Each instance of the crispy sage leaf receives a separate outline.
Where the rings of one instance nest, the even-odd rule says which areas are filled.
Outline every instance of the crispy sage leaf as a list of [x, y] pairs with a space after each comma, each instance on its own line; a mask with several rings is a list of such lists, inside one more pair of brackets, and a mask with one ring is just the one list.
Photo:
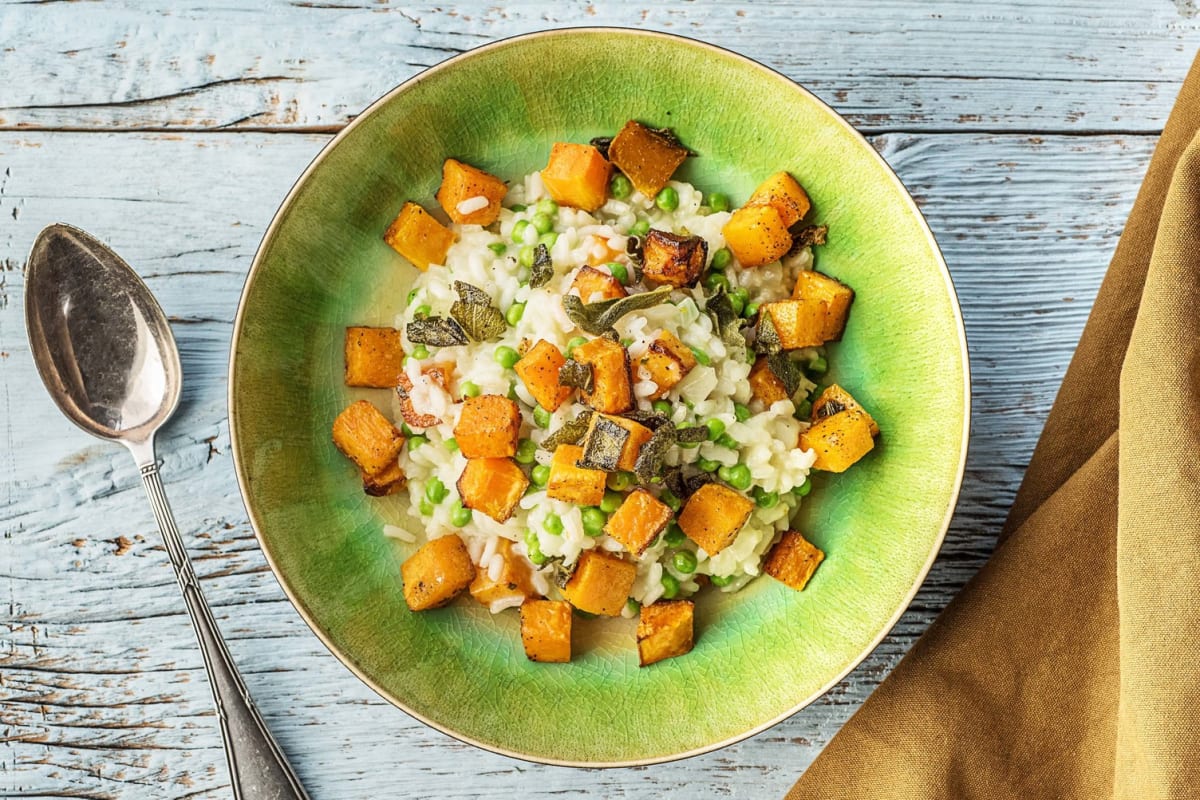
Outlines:
[[803, 372], [798, 363], [789, 357], [788, 353], [781, 351], [767, 356], [767, 365], [770, 370], [783, 384], [789, 396], [793, 396], [798, 389], [803, 378]]
[[562, 444], [578, 444], [586, 434], [592, 414], [592, 410], [584, 409], [576, 418], [565, 423], [558, 429], [544, 439], [539, 446], [541, 450], [552, 451]]
[[450, 314], [472, 340], [482, 342], [497, 338], [505, 332], [507, 327], [503, 314], [490, 305], [457, 301], [451, 305]]
[[595, 469], [611, 472], [617, 471], [622, 452], [631, 434], [629, 430], [609, 419], [600, 416], [592, 426], [583, 444], [583, 456], [577, 462], [577, 466], [590, 469]]
[[811, 225], [800, 228], [794, 235], [792, 248], [790, 252], [795, 252], [804, 247], [825, 244], [827, 239], [828, 226], [824, 225]]
[[492, 298], [487, 292], [471, 284], [459, 280], [455, 280], [453, 286], [454, 290], [458, 295], [460, 300], [466, 303], [489, 305], [492, 303]]
[[538, 288], [546, 284], [554, 275], [553, 263], [547, 247], [544, 243], [539, 243], [535, 249], [533, 262], [530, 275], [529, 284], [530, 288]]
[[816, 418], [822, 418], [829, 417], [846, 410], [847, 407], [842, 403], [836, 400], [829, 400], [816, 408]]
[[686, 498], [688, 494], [686, 483], [681, 466], [673, 466], [666, 469], [663, 476], [663, 485], [682, 501]]
[[583, 330], [594, 335], [600, 335], [609, 330], [625, 315], [634, 311], [647, 309], [667, 301], [672, 290], [668, 285], [651, 291], [598, 302], [585, 304], [576, 295], [564, 295], [562, 300], [564, 309], [572, 321]]
[[729, 350], [733, 352], [744, 352], [746, 345], [746, 340], [741, 331], [742, 318], [735, 312], [729, 296], [722, 286], [718, 291], [707, 299], [705, 309], [714, 322], [714, 326]]
[[642, 484], [648, 484], [661, 473], [666, 454], [670, 448], [677, 443], [677, 434], [675, 426], [669, 421], [654, 431], [653, 435], [641, 447], [633, 470]]
[[695, 157], [697, 154], [689, 148], [684, 145], [672, 129], [668, 127], [656, 128], [651, 128], [647, 126], [647, 129], [665, 142], [668, 146], [686, 151], [688, 157]]
[[690, 426], [688, 427], [676, 428], [676, 438], [679, 443], [698, 443], [706, 441], [708, 437], [708, 428], [704, 426]]
[[440, 347], [444, 347], [467, 344], [468, 340], [463, 328], [455, 320], [438, 317], [431, 317], [411, 322], [406, 326], [406, 335], [410, 342], [420, 344]]
[[760, 311], [755, 344], [755, 351], [761, 354], [774, 354], [782, 351], [782, 343], [770, 314], [765, 314]]
[[609, 160], [609, 149], [613, 137], [607, 136], [599, 136], [591, 139], [589, 144], [598, 150], [605, 160]]
[[560, 368], [558, 374], [558, 385], [566, 386], [587, 392], [591, 392], [594, 384], [593, 365], [568, 359]]
[[716, 481], [716, 477], [712, 473], [704, 472], [699, 472], [686, 478], [685, 482], [686, 494], [679, 495], [681, 499], [685, 499], [695, 493], [702, 486]]
[[670, 421], [667, 415], [652, 411], [644, 411], [637, 408], [619, 415], [623, 417], [639, 423], [653, 431]]

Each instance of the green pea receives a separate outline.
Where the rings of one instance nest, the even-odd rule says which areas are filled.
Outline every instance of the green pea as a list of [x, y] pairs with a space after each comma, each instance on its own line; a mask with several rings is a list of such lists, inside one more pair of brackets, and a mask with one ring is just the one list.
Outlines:
[[722, 466], [718, 471], [718, 477], [734, 488], [743, 491], [750, 488], [752, 481], [752, 477], [749, 468], [743, 464], [736, 464], [732, 466]]
[[526, 229], [530, 226], [530, 222], [527, 220], [519, 220], [514, 225], [511, 231], [510, 237], [513, 243], [523, 243]]
[[721, 212], [728, 211], [731, 206], [730, 199], [726, 194], [719, 192], [713, 192], [708, 197], [708, 206], [715, 212]]
[[706, 426], [708, 430], [708, 437], [710, 441], [715, 441], [725, 433], [726, 429], [725, 423], [721, 420], [713, 417], [706, 422]]
[[704, 472], [712, 473], [717, 471], [720, 467], [720, 462], [701, 457], [695, 463], [698, 469]]
[[488, 245], [488, 247], [495, 255], [502, 256], [507, 252], [507, 244], [501, 242], [497, 242]]
[[624, 264], [613, 262], [607, 265], [610, 272], [617, 280], [623, 284], [628, 283], [628, 271]]
[[745, 288], [740, 287], [730, 292], [731, 299], [736, 298], [744, 305], [749, 302], [749, 293]]
[[518, 251], [518, 263], [522, 266], [528, 268], [532, 267], [535, 256], [535, 248], [531, 245], [525, 245]]
[[551, 413], [539, 405], [534, 407], [533, 414], [535, 424], [540, 428], [545, 429], [549, 428], [552, 418]]
[[721, 576], [713, 575], [709, 577], [712, 584], [717, 587], [724, 587], [733, 583], [736, 577], [732, 576]]
[[615, 512], [624, 502], [624, 494], [611, 490], [606, 490], [603, 498], [599, 506], [600, 510], [608, 514]]
[[410, 305], [414, 302], [417, 297], [419, 293], [419, 289], [414, 289], [409, 292], [407, 296], [406, 305]]
[[794, 416], [798, 419], [803, 419], [807, 420], [811, 417], [812, 407], [812, 401], [805, 399], [796, 405]]
[[544, 245], [549, 249], [554, 247], [559, 235], [558, 233], [551, 231], [552, 232], [545, 233], [539, 236], [538, 243]]
[[703, 284], [706, 288], [714, 292], [721, 288], [728, 290], [730, 284], [727, 277], [719, 272], [710, 272], [704, 276]]
[[793, 489], [793, 493], [800, 497], [805, 497], [811, 492], [812, 486], [811, 478], [806, 478], [805, 482], [800, 486]]
[[523, 204], [515, 204], [509, 208], [513, 213], [519, 213], [523, 212], [527, 210], [527, 206]]
[[677, 571], [683, 574], [691, 574], [695, 572], [698, 562], [696, 554], [689, 550], [677, 550], [672, 557], [672, 564]]
[[530, 439], [521, 439], [518, 444], [516, 451], [515, 458], [517, 462], [526, 465], [534, 463], [536, 459], [536, 444]]
[[445, 499], [448, 494], [448, 489], [438, 477], [432, 477], [426, 485], [424, 495], [433, 504], [439, 504]]
[[638, 220], [629, 230], [629, 235], [642, 236], [647, 235], [650, 229], [650, 224], [648, 220]]
[[519, 302], [514, 302], [508, 309], [505, 315], [506, 322], [511, 326], [516, 326], [522, 319], [526, 304]]
[[549, 466], [539, 464], [531, 469], [531, 479], [532, 483], [539, 487], [544, 487], [547, 483], [549, 478], [550, 472]]
[[728, 298], [733, 312], [736, 316], [740, 317], [744, 309], [745, 301], [737, 296], [736, 293], [729, 293]]
[[566, 351], [566, 357], [571, 358], [575, 349], [580, 346], [586, 344], [588, 340], [586, 337], [576, 337], [571, 339], [568, 343]]
[[697, 361], [699, 363], [704, 366], [710, 366], [712, 362], [711, 358], [707, 352], [697, 347], [689, 347]]
[[720, 272], [725, 270], [732, 261], [732, 252], [727, 248], [720, 248], [713, 254], [710, 265], [710, 269]]
[[753, 494], [757, 505], [762, 508], [767, 509], [774, 507], [779, 502], [779, 496], [777, 492], [768, 492], [763, 490], [759, 487], [755, 487]]
[[735, 450], [740, 447], [740, 443], [727, 433], [723, 433], [714, 441], [717, 445], [728, 449]]
[[679, 205], [679, 196], [677, 190], [670, 186], [666, 186], [660, 191], [655, 199], [655, 203], [662, 211], [671, 212], [677, 209]]
[[749, 419], [752, 414], [750, 410], [745, 404], [735, 403], [734, 408], [735, 419], [740, 422], [744, 422]]
[[423, 435], [415, 435], [407, 438], [407, 443], [409, 451], [415, 450], [428, 442], [428, 438]]
[[673, 547], [683, 543], [687, 537], [677, 523], [672, 522], [668, 526], [663, 537], [666, 544]]
[[475, 383], [471, 381], [466, 381], [460, 386], [461, 394], [465, 397], [478, 397], [481, 393], [481, 388]]
[[419, 344], [412, 350], [412, 357], [418, 360], [422, 360], [429, 357], [430, 353], [427, 347], [423, 344]]
[[548, 214], [542, 213], [536, 213], [531, 220], [532, 225], [539, 234], [544, 234], [553, 230], [554, 225], [554, 221]]
[[411, 436], [416, 435], [415, 431], [405, 423], [401, 423], [401, 432], [407, 437]]
[[602, 535], [604, 526], [607, 521], [607, 516], [600, 508], [594, 507], [587, 507], [581, 513], [582, 524], [585, 534], [593, 538], [598, 537]]
[[619, 341], [623, 347], [627, 349], [632, 345], [634, 340], [631, 338], [623, 338]]
[[473, 515], [472, 510], [463, 506], [460, 498], [452, 505], [450, 515], [450, 523], [456, 527], [463, 527], [470, 523]]
[[673, 413], [673, 408], [670, 402], [663, 400], [657, 400], [652, 402], [652, 409], [657, 413], [669, 416]]
[[659, 497], [660, 501], [669, 507], [673, 511], [678, 511], [682, 505], [681, 499], [670, 490], [664, 488]]
[[629, 197], [632, 192], [632, 183], [624, 174], [615, 173], [610, 182], [610, 193], [614, 198], [623, 200]]
[[633, 473], [625, 471], [620, 471], [609, 475], [608, 482], [608, 486], [615, 491], [622, 492], [628, 490], [637, 484], [637, 478]]
[[517, 392], [515, 383], [510, 383], [508, 391], [506, 395], [509, 399], [515, 402], [519, 402], [519, 396]]
[[446, 439], [444, 443], [445, 447], [451, 452], [456, 452], [460, 449], [456, 439], [457, 438], [451, 437]]
[[638, 614], [641, 609], [641, 603], [632, 597], [627, 599], [626, 606], [630, 610], [632, 614]]
[[520, 355], [517, 350], [509, 346], [501, 345], [496, 348], [494, 352], [494, 360], [501, 366], [506, 369], [512, 369], [520, 359]]
[[828, 368], [828, 363], [825, 357], [819, 355], [811, 361], [808, 366], [808, 371], [812, 372], [819, 375], [824, 374]]
[[540, 542], [535, 531], [531, 529], [526, 529], [524, 533], [524, 540], [528, 557], [531, 562], [538, 566], [542, 565], [547, 561], [547, 557], [543, 553], [540, 546]]
[[754, 318], [759, 312], [759, 303], [748, 303], [743, 310], [743, 314], [745, 318], [750, 319]]
[[672, 575], [664, 570], [661, 579], [661, 583], [663, 587], [662, 597], [665, 599], [674, 599], [678, 594], [680, 587], [679, 581]]
[[552, 198], [542, 198], [537, 203], [535, 207], [536, 213], [548, 215], [553, 215], [557, 213], [559, 208], [558, 204]]
[[434, 505], [427, 499], [423, 497], [419, 503], [419, 510], [422, 516], [429, 516], [433, 514], [434, 510]]
[[431, 306], [427, 304], [422, 304], [415, 309], [414, 314], [414, 318], [421, 319], [428, 317], [431, 313]]
[[549, 533], [556, 535], [562, 534], [563, 528], [563, 523], [560, 516], [556, 513], [550, 512], [545, 518], [543, 522], [543, 528]]

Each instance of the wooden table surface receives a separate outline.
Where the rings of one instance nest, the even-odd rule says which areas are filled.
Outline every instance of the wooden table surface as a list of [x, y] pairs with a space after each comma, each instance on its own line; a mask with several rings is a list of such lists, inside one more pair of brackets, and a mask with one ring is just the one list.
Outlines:
[[[177, 0], [74, 3], [0, 3], [0, 635], [0, 797], [228, 798], [224, 759], [200, 657], [131, 459], [122, 449], [91, 440], [58, 415], [36, 377], [24, 335], [22, 268], [35, 233], [53, 221], [75, 222], [107, 240], [142, 273], [172, 318], [186, 375], [182, 407], [159, 444], [167, 487], [208, 598], [259, 706], [315, 798], [528, 797], [658, 798], [685, 786], [693, 796], [780, 796], [987, 557], [1077, 338], [1173, 98], [1200, 41], [1196, 0], [1013, 0], [993, 3], [850, 0], [834, 3], [700, 1], [680, 3], [513, 2], [468, 7], [364, 1], [236, 3]], [[917, 198], [945, 252], [965, 313], [974, 382], [974, 428], [961, 501], [943, 550], [911, 608], [876, 652], [822, 700], [767, 732], [716, 753], [669, 765], [600, 771], [542, 767], [479, 751], [415, 722], [364, 687], [318, 642], [288, 603], [259, 551], [238, 494], [229, 449], [224, 383], [231, 322], [246, 271], [273, 212], [296, 176], [337, 130], [390, 86], [454, 54], [510, 34], [570, 25], [629, 25], [695, 36], [756, 58], [809, 87], [865, 132]]]

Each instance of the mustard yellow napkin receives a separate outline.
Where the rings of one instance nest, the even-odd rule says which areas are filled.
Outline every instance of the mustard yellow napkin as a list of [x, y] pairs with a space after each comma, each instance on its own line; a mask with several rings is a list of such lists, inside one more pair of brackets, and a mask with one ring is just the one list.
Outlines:
[[941, 615], [787, 795], [789, 799], [1022, 800], [1179, 800], [1200, 798], [1200, 135], [1200, 65], [1197, 58], [1167, 124], [1066, 377], [992, 558]]

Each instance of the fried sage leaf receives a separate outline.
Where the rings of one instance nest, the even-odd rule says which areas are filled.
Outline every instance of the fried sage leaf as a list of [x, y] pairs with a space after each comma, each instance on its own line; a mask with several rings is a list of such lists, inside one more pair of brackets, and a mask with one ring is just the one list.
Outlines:
[[708, 428], [704, 426], [690, 426], [688, 427], [676, 428], [676, 438], [679, 443], [698, 443], [706, 441], [708, 437]]
[[801, 248], [817, 245], [822, 245], [826, 243], [828, 230], [828, 226], [824, 225], [809, 225], [799, 229], [793, 236], [793, 243], [788, 255], [797, 253]]
[[535, 249], [529, 282], [530, 288], [538, 288], [546, 284], [554, 275], [553, 263], [547, 247], [544, 243], [539, 243]]
[[667, 301], [672, 290], [668, 285], [656, 290], [598, 302], [584, 304], [580, 298], [574, 295], [564, 295], [562, 300], [564, 309], [571, 320], [583, 330], [594, 335], [600, 335], [609, 330], [625, 315], [634, 311], [647, 309]]
[[631, 434], [629, 430], [609, 419], [600, 416], [592, 426], [583, 444], [583, 456], [577, 462], [577, 466], [590, 469], [595, 469], [611, 472], [617, 471], [621, 455]]
[[672, 423], [668, 422], [659, 427], [641, 447], [633, 470], [642, 484], [648, 484], [661, 473], [667, 452], [677, 443], [677, 432], [675, 427]]
[[735, 311], [729, 296], [723, 287], [713, 295], [708, 298], [705, 309], [714, 322], [714, 326], [728, 349], [734, 352], [744, 352], [746, 345], [746, 338], [741, 332], [742, 319]]
[[580, 363], [568, 358], [560, 368], [558, 374], [558, 385], [566, 386], [587, 392], [591, 392], [594, 384], [593, 365], [588, 363]]
[[599, 136], [591, 139], [588, 143], [598, 150], [605, 160], [609, 160], [609, 148], [612, 142], [612, 136]]
[[781, 351], [767, 356], [767, 365], [770, 370], [783, 384], [789, 396], [793, 396], [798, 389], [804, 376], [801, 368], [798, 363], [789, 356], [787, 352]]
[[667, 415], [652, 411], [645, 411], [638, 409], [634, 409], [620, 415], [623, 417], [635, 421], [653, 431], [670, 421]]
[[406, 327], [406, 335], [411, 343], [443, 347], [467, 344], [468, 340], [467, 336], [460, 324], [454, 320], [440, 317], [430, 317], [410, 322]]
[[490, 295], [482, 289], [473, 285], [460, 280], [455, 280], [453, 284], [453, 288], [462, 302], [476, 304], [491, 305], [492, 299]]
[[846, 410], [847, 406], [836, 400], [829, 400], [816, 408], [816, 414], [817, 418], [823, 418], [831, 416]]
[[718, 479], [712, 473], [704, 472], [699, 472], [688, 477], [685, 481], [686, 494], [679, 495], [681, 499], [685, 499], [695, 493], [701, 487], [706, 484], [714, 482]]
[[497, 309], [490, 305], [457, 301], [451, 305], [450, 314], [471, 339], [480, 342], [496, 339], [506, 331], [507, 327], [503, 314]]
[[585, 437], [593, 411], [584, 409], [576, 418], [565, 423], [557, 430], [548, 436], [540, 443], [539, 448], [546, 451], [553, 451], [561, 444], [577, 444]]
[[760, 312], [754, 349], [759, 353], [769, 355], [781, 352], [783, 348], [781, 339], [770, 315]]

